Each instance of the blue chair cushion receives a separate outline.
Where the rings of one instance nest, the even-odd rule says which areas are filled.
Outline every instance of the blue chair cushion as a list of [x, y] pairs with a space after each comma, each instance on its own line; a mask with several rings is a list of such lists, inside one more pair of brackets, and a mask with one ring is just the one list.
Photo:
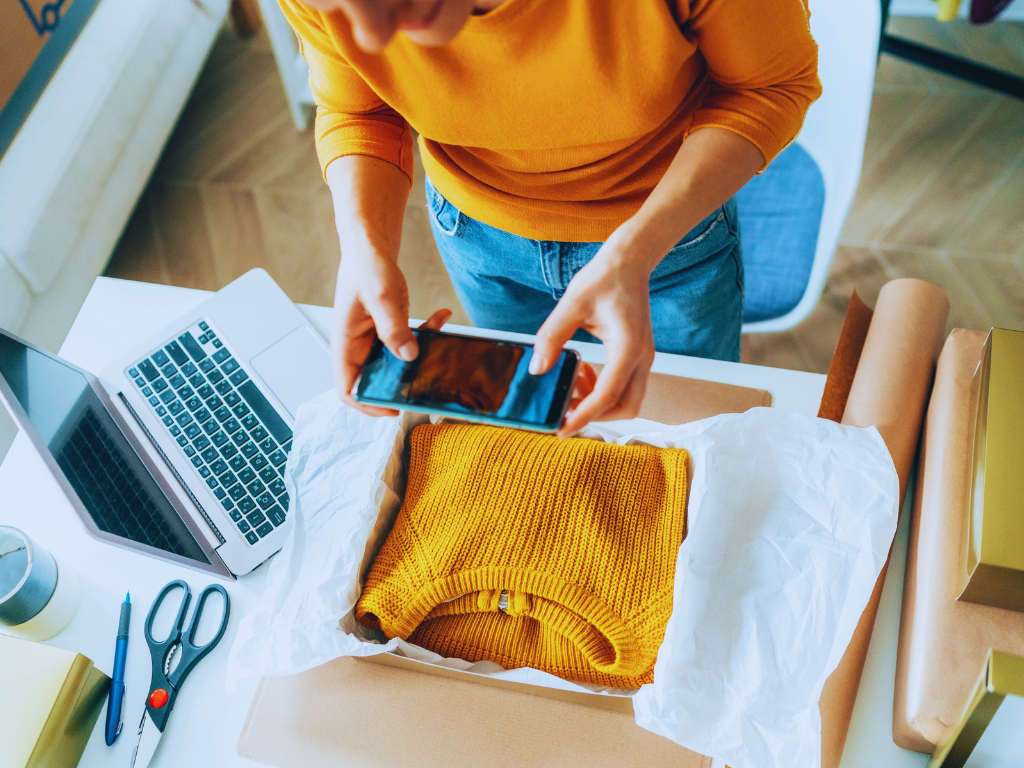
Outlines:
[[794, 308], [805, 293], [814, 260], [825, 195], [824, 182], [817, 164], [801, 146], [793, 143], [781, 153], [762, 174], [754, 177], [736, 194], [745, 277], [744, 322], [753, 322], [780, 317]]

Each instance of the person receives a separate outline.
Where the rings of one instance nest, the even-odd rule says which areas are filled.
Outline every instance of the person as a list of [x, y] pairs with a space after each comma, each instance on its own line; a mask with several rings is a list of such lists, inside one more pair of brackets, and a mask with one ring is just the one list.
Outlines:
[[[408, 288], [397, 263], [404, 211], [413, 177], [412, 127], [418, 132], [434, 238], [460, 299], [476, 326], [538, 334], [530, 372], [546, 372], [571, 337], [602, 341], [606, 367], [570, 411], [558, 435], [571, 435], [591, 421], [631, 418], [637, 415], [656, 350], [738, 361], [744, 281], [734, 194], [796, 137], [810, 104], [822, 93], [806, 0], [416, 0], [279, 0], [309, 65], [318, 155], [333, 197], [341, 250], [332, 338], [339, 391], [346, 403], [374, 416], [395, 413], [355, 403], [350, 393], [376, 336], [401, 360], [415, 360], [419, 349], [408, 324]], [[438, 328], [451, 314], [440, 309], [426, 323]]]

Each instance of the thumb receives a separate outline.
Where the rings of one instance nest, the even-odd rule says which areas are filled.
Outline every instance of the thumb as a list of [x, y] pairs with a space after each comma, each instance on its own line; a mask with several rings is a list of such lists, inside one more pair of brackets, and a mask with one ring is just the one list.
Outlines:
[[529, 370], [531, 374], [538, 375], [547, 372], [554, 364], [563, 350], [564, 345], [580, 326], [581, 318], [574, 303], [564, 298], [559, 302], [538, 331]]
[[372, 318], [378, 337], [395, 356], [404, 361], [409, 362], [416, 359], [419, 351], [417, 342], [408, 322], [408, 312], [400, 305], [392, 300], [385, 298], [366, 308]]

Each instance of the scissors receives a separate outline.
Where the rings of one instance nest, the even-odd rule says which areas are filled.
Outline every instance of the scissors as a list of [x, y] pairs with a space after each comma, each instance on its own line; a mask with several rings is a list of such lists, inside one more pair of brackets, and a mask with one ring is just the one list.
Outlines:
[[[163, 587], [148, 613], [144, 628], [152, 659], [152, 676], [145, 708], [138, 730], [139, 740], [132, 757], [131, 768], [147, 768], [154, 754], [181, 686], [195, 665], [217, 645], [224, 635], [229, 619], [229, 597], [224, 587], [218, 584], [210, 584], [200, 594], [188, 626], [184, 628], [184, 620], [191, 598], [190, 587], [184, 580], [174, 580]], [[216, 591], [222, 595], [224, 603], [223, 615], [216, 635], [202, 647], [194, 645], [195, 635], [207, 598]], [[172, 630], [165, 640], [157, 642], [152, 635], [152, 623], [165, 597], [176, 588], [183, 589], [183, 596]], [[171, 669], [171, 663], [180, 650], [178, 664]]]

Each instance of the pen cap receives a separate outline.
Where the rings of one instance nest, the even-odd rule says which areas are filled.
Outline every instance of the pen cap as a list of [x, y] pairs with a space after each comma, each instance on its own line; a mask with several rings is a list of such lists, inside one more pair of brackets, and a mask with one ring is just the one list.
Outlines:
[[18, 529], [0, 525], [0, 622], [10, 634], [37, 641], [50, 639], [64, 629], [74, 617], [80, 604], [81, 584], [71, 569], [59, 563], [53, 556]]

